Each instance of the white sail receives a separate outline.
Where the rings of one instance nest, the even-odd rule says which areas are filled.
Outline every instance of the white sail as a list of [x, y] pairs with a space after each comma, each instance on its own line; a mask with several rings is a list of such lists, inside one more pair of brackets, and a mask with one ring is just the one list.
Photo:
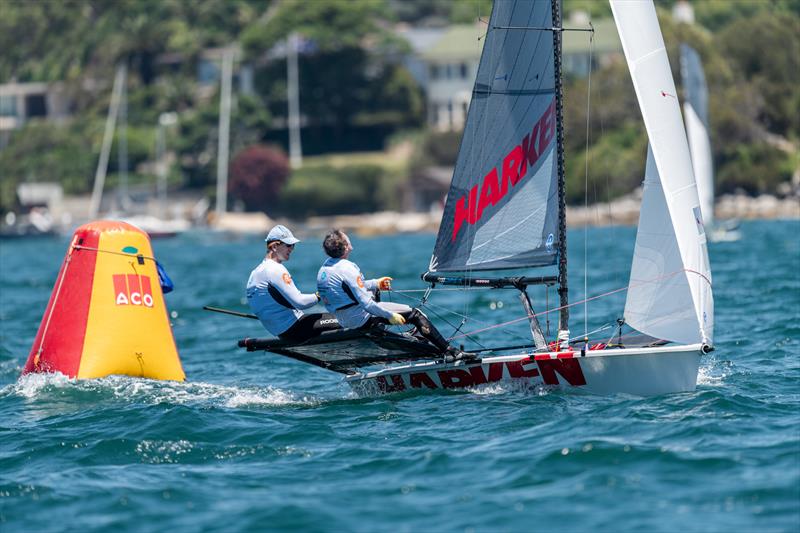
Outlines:
[[707, 228], [712, 228], [714, 221], [714, 194], [713, 171], [710, 140], [705, 126], [690, 103], [686, 102], [683, 107], [685, 116], [687, 133], [698, 192], [703, 220]]
[[713, 300], [705, 233], [690, 153], [667, 55], [652, 1], [630, 0], [610, 0], [612, 9], [652, 149], [649, 167], [649, 186], [645, 190], [625, 311], [626, 321], [634, 328], [647, 334], [675, 342], [713, 344]]
[[708, 90], [700, 56], [694, 49], [684, 42], [680, 47], [680, 57], [681, 73], [684, 92], [684, 103], [683, 108], [686, 128], [698, 192], [701, 204], [701, 209], [706, 229], [710, 231], [714, 225], [714, 185], [712, 156], [709, 132], [708, 103]]

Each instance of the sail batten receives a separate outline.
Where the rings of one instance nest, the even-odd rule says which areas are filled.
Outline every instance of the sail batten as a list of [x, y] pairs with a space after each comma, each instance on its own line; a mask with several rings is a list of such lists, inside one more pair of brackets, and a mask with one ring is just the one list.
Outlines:
[[[554, 156], [556, 141], [554, 50], [551, 32], [534, 30], [549, 27], [552, 21], [552, 0], [516, 2], [509, 0], [495, 0], [475, 83], [463, 137], [429, 270], [433, 272], [489, 270], [555, 265], [558, 249], [557, 160]], [[520, 28], [531, 28], [531, 31], [515, 31]]]

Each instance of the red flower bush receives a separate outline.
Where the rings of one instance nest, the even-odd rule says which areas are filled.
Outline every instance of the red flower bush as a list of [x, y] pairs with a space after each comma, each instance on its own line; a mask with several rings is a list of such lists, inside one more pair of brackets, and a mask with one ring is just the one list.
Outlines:
[[230, 165], [229, 194], [242, 201], [248, 211], [265, 211], [276, 204], [290, 173], [290, 168], [287, 156], [280, 148], [262, 145], [253, 145], [239, 152], [233, 159]]

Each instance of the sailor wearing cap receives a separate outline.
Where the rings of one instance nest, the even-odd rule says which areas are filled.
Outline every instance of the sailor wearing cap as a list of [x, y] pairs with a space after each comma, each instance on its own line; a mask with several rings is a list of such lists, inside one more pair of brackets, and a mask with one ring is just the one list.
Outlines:
[[265, 241], [267, 245], [267, 253], [263, 261], [251, 272], [246, 289], [246, 295], [249, 306], [269, 332], [282, 339], [297, 342], [318, 335], [323, 331], [340, 328], [334, 315], [325, 313], [303, 314], [301, 310], [311, 308], [319, 302], [318, 294], [304, 294], [299, 291], [283, 263], [289, 260], [295, 245], [300, 242], [289, 229], [282, 225], [278, 225], [271, 229]]

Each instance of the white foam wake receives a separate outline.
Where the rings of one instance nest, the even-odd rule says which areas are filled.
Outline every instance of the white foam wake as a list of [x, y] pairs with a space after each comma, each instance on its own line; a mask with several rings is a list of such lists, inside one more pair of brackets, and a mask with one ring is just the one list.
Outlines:
[[98, 401], [108, 400], [109, 395], [114, 400], [156, 404], [160, 403], [181, 404], [206, 403], [231, 408], [236, 408], [251, 405], [259, 406], [312, 405], [320, 403], [320, 400], [299, 395], [273, 387], [241, 387], [199, 382], [184, 382], [162, 381], [124, 376], [110, 376], [105, 378], [81, 380], [73, 379], [59, 373], [49, 374], [28, 374], [21, 377], [16, 383], [6, 386], [2, 391], [2, 395], [14, 395], [29, 399], [45, 399], [52, 396], [62, 397], [66, 394], [73, 393], [82, 400], [94, 399]]
[[732, 364], [728, 361], [718, 361], [714, 356], [708, 356], [698, 370], [697, 385], [716, 387], [722, 386], [725, 381], [733, 372]]

